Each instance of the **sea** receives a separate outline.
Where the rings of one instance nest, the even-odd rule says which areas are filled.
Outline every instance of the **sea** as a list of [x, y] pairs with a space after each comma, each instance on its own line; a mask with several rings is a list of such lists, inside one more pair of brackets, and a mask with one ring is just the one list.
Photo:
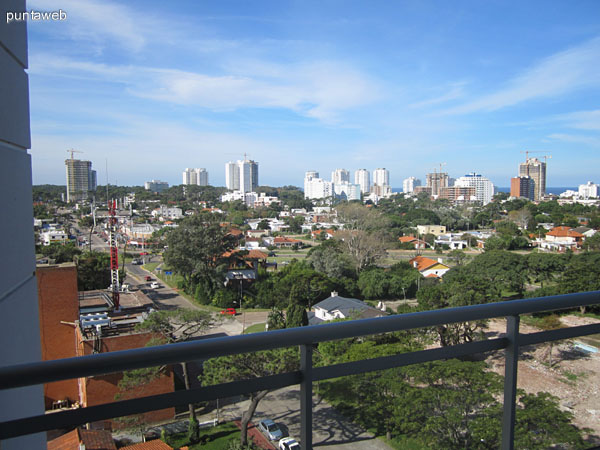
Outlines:
[[[578, 191], [578, 187], [546, 187], [546, 194], [551, 194], [558, 195], [568, 190]], [[510, 193], [510, 187], [500, 187], [496, 186], [495, 189], [496, 192], [503, 192]], [[403, 188], [392, 188], [392, 193], [399, 193], [403, 192]]]

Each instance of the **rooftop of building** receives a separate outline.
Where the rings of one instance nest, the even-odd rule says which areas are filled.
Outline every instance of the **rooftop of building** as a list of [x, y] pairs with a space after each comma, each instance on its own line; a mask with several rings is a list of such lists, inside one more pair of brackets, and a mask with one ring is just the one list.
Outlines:
[[111, 337], [135, 333], [135, 326], [143, 321], [152, 308], [153, 303], [142, 291], [128, 292], [121, 292], [119, 296], [119, 310], [114, 309], [111, 291], [96, 290], [96, 291], [79, 292], [79, 325], [84, 339], [94, 339], [99, 333], [104, 337]]

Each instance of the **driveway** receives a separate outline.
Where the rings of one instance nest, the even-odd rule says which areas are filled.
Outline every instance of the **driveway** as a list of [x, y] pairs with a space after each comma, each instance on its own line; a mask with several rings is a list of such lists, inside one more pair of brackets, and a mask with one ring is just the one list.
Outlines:
[[[349, 450], [371, 449], [382, 450], [392, 450], [389, 446], [364, 429], [348, 420], [340, 414], [330, 405], [314, 395], [313, 400], [313, 446], [324, 449]], [[299, 386], [292, 386], [271, 392], [260, 402], [251, 422], [256, 423], [265, 418], [271, 418], [283, 429], [284, 433], [299, 440], [300, 434], [300, 397]], [[223, 407], [220, 412], [221, 420], [228, 421], [238, 419], [247, 407], [248, 400]]]

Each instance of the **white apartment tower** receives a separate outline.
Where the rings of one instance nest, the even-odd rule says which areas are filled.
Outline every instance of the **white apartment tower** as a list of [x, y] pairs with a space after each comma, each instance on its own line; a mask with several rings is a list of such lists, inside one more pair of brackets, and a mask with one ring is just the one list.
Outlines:
[[184, 184], [192, 185], [207, 186], [208, 184], [208, 171], [204, 168], [199, 168], [189, 169], [189, 168], [184, 171], [183, 178]]
[[344, 169], [337, 169], [332, 172], [331, 176], [331, 180], [333, 184], [349, 183], [350, 181], [350, 174], [348, 170]]
[[183, 174], [183, 185], [191, 185], [208, 186], [208, 171], [204, 168], [193, 168], [195, 169], [186, 168]]
[[383, 168], [378, 168], [373, 171], [373, 185], [382, 186], [389, 186], [389, 172], [387, 169]]
[[489, 179], [473, 172], [459, 178], [455, 181], [454, 186], [459, 187], [474, 187], [475, 189], [476, 200], [485, 205], [491, 202], [494, 194], [494, 186]]
[[331, 197], [334, 193], [333, 189], [334, 183], [319, 178], [319, 173], [315, 171], [309, 171], [305, 173], [304, 184], [304, 192], [305, 198], [310, 199], [322, 199]]
[[414, 192], [414, 188], [418, 186], [421, 186], [421, 180], [411, 176], [412, 177], [406, 178], [403, 182], [403, 192], [406, 193], [410, 193]]
[[355, 177], [354, 183], [360, 185], [360, 189], [361, 193], [365, 194], [370, 192], [371, 185], [370, 182], [370, 172], [365, 169], [358, 169], [355, 173]]
[[67, 202], [69, 203], [87, 199], [89, 192], [96, 190], [96, 171], [91, 169], [92, 163], [89, 161], [78, 160], [73, 158], [65, 160], [67, 189]]
[[593, 198], [597, 198], [598, 196], [598, 185], [590, 181], [589, 181], [585, 184], [580, 185], [578, 189], [578, 193], [579, 197], [586, 199]]
[[253, 192], [258, 186], [258, 164], [254, 161], [245, 159], [232, 162], [225, 163], [226, 187], [231, 190], [239, 190], [243, 192]]

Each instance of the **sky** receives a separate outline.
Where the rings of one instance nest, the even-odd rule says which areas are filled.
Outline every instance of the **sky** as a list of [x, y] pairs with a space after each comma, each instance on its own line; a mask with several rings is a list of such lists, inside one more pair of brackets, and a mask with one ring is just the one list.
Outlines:
[[426, 173], [441, 169], [454, 178], [477, 171], [498, 186], [509, 186], [528, 150], [531, 158], [548, 155], [547, 186], [576, 186], [588, 181], [600, 182], [600, 2], [596, 0], [560, 1], [450, 1], [407, 0], [391, 1], [265, 0], [253, 1], [207, 0], [199, 1], [29, 0], [27, 10], [66, 12], [66, 20], [28, 22], [33, 183], [66, 184], [64, 162], [74, 148], [76, 158], [91, 160], [100, 184], [141, 185], [152, 178], [180, 185], [184, 168], [206, 167], [211, 185], [225, 185], [225, 162], [247, 157], [258, 162], [260, 185], [302, 185], [305, 171], [315, 170], [328, 180], [333, 169], [388, 168], [392, 187], [402, 187], [402, 180], [412, 175], [424, 181]]

